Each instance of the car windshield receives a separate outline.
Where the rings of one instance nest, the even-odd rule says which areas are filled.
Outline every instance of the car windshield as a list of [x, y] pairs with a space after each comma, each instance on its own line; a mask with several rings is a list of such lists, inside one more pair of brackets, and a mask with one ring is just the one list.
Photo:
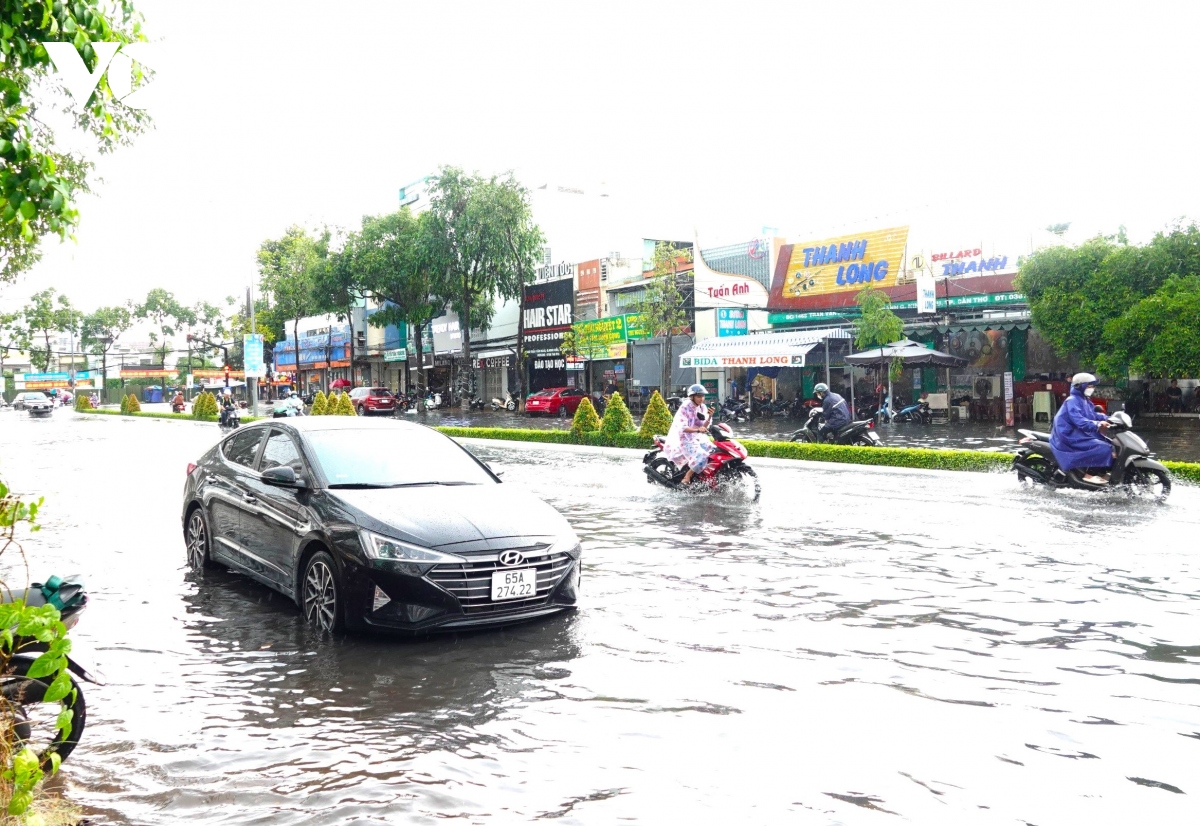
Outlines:
[[24, 395], [25, 400], [29, 401], [44, 400], [48, 398], [45, 394], [39, 392], [37, 393], [28, 393]]
[[360, 429], [310, 431], [304, 436], [330, 487], [357, 488], [396, 487], [426, 485], [454, 485], [495, 483], [494, 479], [468, 454], [449, 439], [439, 434], [406, 428], [392, 430]]
[[374, 397], [387, 397], [391, 395], [390, 391], [386, 388], [372, 388], [370, 391], [370, 395]]
[[554, 395], [554, 391], [540, 391], [532, 395], [533, 398], [543, 398], [550, 397]]

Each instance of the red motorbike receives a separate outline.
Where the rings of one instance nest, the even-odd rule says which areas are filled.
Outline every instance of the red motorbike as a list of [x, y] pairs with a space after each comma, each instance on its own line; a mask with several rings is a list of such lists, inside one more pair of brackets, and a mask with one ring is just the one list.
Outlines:
[[[760, 486], [756, 473], [745, 461], [749, 455], [746, 448], [734, 438], [732, 429], [726, 423], [716, 423], [709, 427], [707, 433], [714, 443], [714, 449], [704, 470], [694, 475], [687, 488], [717, 490], [722, 484], [752, 482], [755, 501], [760, 496]], [[655, 448], [645, 454], [643, 460], [647, 481], [652, 484], [657, 483], [673, 489], [684, 489], [682, 481], [687, 471], [687, 466], [678, 466], [661, 454], [666, 436], [653, 436]]]

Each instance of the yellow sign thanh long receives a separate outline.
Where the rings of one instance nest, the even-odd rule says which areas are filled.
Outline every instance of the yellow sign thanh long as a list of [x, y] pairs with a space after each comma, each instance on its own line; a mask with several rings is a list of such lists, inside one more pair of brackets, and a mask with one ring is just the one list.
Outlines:
[[810, 296], [847, 291], [857, 291], [868, 286], [881, 287], [894, 286], [900, 273], [909, 228], [905, 226], [832, 237], [794, 245], [782, 283], [777, 279], [772, 292], [772, 307], [786, 307], [790, 303]]

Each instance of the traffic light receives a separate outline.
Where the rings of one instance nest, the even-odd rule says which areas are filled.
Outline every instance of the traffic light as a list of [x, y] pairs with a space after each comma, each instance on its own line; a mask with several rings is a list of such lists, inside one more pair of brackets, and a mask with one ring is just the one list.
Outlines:
[[225, 386], [228, 387], [230, 386], [230, 367], [227, 363], [224, 367], [224, 374]]

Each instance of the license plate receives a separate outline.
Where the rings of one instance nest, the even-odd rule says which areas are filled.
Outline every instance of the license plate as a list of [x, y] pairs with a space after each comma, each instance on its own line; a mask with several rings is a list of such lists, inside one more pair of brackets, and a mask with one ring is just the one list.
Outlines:
[[502, 570], [493, 573], [491, 583], [491, 600], [500, 601], [536, 597], [537, 583], [537, 572], [534, 567], [524, 569]]
[[877, 443], [881, 440], [877, 433], [872, 432], [868, 432], [867, 434], [870, 441]]

